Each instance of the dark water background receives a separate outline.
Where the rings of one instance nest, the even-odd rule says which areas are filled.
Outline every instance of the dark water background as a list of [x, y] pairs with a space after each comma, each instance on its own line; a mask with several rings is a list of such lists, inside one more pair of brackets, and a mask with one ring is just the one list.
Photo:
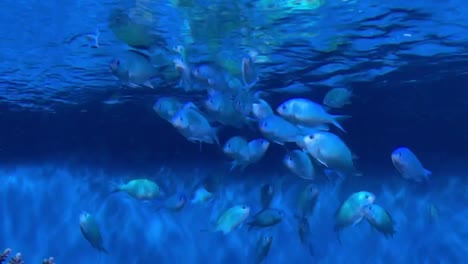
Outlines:
[[[158, 117], [152, 109], [153, 100], [143, 100], [119, 105], [105, 105], [98, 101], [72, 107], [63, 107], [55, 113], [26, 111], [9, 111], [8, 105], [2, 107], [1, 123], [8, 125], [0, 132], [1, 157], [3, 161], [27, 160], [34, 161], [45, 159], [80, 155], [90, 163], [115, 160], [116, 164], [128, 163], [130, 167], [139, 162], [144, 163], [158, 161], [176, 161], [182, 159], [223, 159], [217, 146], [204, 145], [201, 156], [198, 144], [189, 144], [167, 123]], [[450, 157], [465, 157], [468, 146], [468, 125], [466, 125], [468, 91], [466, 87], [468, 76], [448, 76], [439, 80], [402, 83], [406, 76], [423, 76], [437, 70], [432, 67], [427, 69], [405, 67], [400, 71], [390, 74], [381, 79], [391, 81], [382, 85], [376, 85], [379, 81], [365, 83], [361, 82], [351, 84], [355, 97], [352, 105], [343, 110], [353, 118], [344, 122], [349, 135], [343, 135], [364, 163], [376, 164], [390, 166], [389, 153], [398, 146], [410, 146], [419, 153], [424, 153], [428, 156], [450, 161]], [[227, 127], [220, 131], [221, 142], [236, 134], [237, 130]], [[319, 101], [328, 89], [318, 87], [310, 98]], [[269, 154], [273, 158], [280, 158], [283, 152], [282, 148], [273, 145]], [[269, 101], [274, 105], [291, 96], [278, 96]], [[261, 136], [257, 131], [243, 131], [253, 136]]]

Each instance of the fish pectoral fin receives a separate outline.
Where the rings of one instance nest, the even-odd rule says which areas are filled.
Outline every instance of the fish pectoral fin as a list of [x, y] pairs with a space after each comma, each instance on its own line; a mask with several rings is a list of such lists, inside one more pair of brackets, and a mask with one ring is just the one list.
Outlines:
[[152, 89], [156, 89], [155, 88], [149, 80], [147, 81], [146, 81], [142, 84], [145, 86]]
[[324, 166], [328, 168], [327, 164], [323, 161], [317, 158], [316, 159], [317, 161]]
[[352, 175], [356, 177], [361, 177], [365, 175], [361, 172], [357, 171], [355, 171]]
[[426, 169], [424, 169], [424, 172], [427, 179], [432, 175], [432, 172]]
[[363, 219], [363, 217], [358, 217], [360, 218], [355, 219], [352, 224], [352, 226], [355, 226], [360, 223]]
[[131, 88], [139, 88], [140, 86], [134, 83], [130, 82], [129, 81], [127, 85]]
[[231, 171], [232, 172], [238, 165], [239, 167], [239, 162], [236, 160], [235, 160], [231, 162], [230, 172]]

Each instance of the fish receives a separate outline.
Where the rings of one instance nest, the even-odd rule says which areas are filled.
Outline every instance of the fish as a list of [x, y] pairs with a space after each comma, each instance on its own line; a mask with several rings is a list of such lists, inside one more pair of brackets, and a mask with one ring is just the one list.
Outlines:
[[269, 208], [274, 197], [274, 189], [272, 185], [270, 184], [265, 184], [261, 187], [260, 194], [260, 198], [262, 209], [262, 210], [265, 209]]
[[422, 164], [415, 154], [407, 147], [399, 147], [392, 152], [391, 157], [393, 164], [403, 179], [413, 181], [418, 183], [429, 180], [432, 172], [424, 168]]
[[343, 202], [337, 210], [335, 214], [335, 222], [334, 229], [336, 233], [337, 231], [339, 241], [341, 244], [341, 240], [339, 236], [339, 232], [346, 227], [350, 226], [354, 226], [361, 222], [364, 218], [365, 214], [364, 210], [366, 206], [374, 204], [376, 197], [373, 193], [366, 191], [360, 191], [352, 194]]
[[153, 106], [153, 110], [163, 119], [169, 122], [183, 107], [184, 105], [185, 104], [178, 99], [174, 97], [164, 96], [156, 100]]
[[289, 94], [302, 94], [307, 93], [311, 91], [311, 88], [308, 87], [304, 84], [300, 82], [295, 82], [285, 87], [269, 89], [265, 90], [265, 92], [270, 93]]
[[384, 209], [380, 206], [376, 204], [371, 204], [364, 207], [364, 215], [366, 219], [374, 229], [383, 234], [386, 238], [391, 237], [396, 233], [395, 228], [395, 224], [391, 215]]
[[270, 105], [264, 100], [260, 98], [258, 98], [257, 102], [253, 103], [252, 106], [252, 111], [251, 109], [252, 114], [256, 119], [260, 120], [265, 118], [274, 114], [274, 113]]
[[258, 138], [258, 139], [251, 140], [248, 144], [248, 148], [250, 153], [249, 162], [251, 163], [255, 163], [257, 162], [264, 156], [270, 145], [270, 142], [267, 140], [262, 138]]
[[350, 89], [342, 88], [334, 88], [330, 90], [329, 90], [325, 96], [323, 100], [323, 105], [334, 108], [341, 108], [347, 105], [351, 104], [351, 98], [353, 95], [352, 91]]
[[77, 34], [71, 37], [71, 38], [64, 42], [66, 44], [70, 44], [76, 41], [81, 39], [86, 41], [86, 44], [81, 45], [81, 46], [85, 46], [93, 48], [97, 48], [101, 47], [100, 43], [99, 42], [100, 33], [99, 29], [96, 29], [95, 33], [83, 33]]
[[280, 210], [272, 208], [267, 208], [260, 211], [260, 212], [253, 216], [253, 220], [246, 223], [246, 224], [249, 228], [249, 230], [255, 227], [267, 227], [275, 225], [281, 222], [284, 216], [284, 213]]
[[218, 128], [212, 127], [210, 123], [203, 113], [199, 111], [197, 107], [192, 103], [187, 103], [171, 120], [171, 124], [188, 140], [191, 142], [196, 142], [220, 145], [219, 140], [217, 134]]
[[346, 131], [338, 121], [349, 118], [351, 117], [347, 115], [333, 115], [328, 113], [321, 105], [310, 100], [305, 98], [293, 98], [286, 101], [282, 103], [277, 107], [276, 112], [281, 116], [287, 120], [293, 123], [298, 125], [302, 125], [312, 127], [318, 126], [324, 124], [331, 124], [335, 126], [341, 130], [346, 133]]
[[103, 239], [101, 233], [100, 228], [97, 222], [93, 216], [87, 212], [82, 212], [80, 215], [79, 219], [80, 229], [83, 235], [93, 248], [105, 253], [109, 253], [103, 245]]
[[194, 85], [192, 78], [190, 66], [182, 59], [181, 58], [177, 58], [173, 60], [174, 66], [176, 70], [179, 74], [180, 76], [180, 80], [177, 86], [177, 88], [181, 88], [186, 92], [205, 90], [205, 88], [201, 86]]
[[269, 253], [273, 238], [271, 235], [265, 235], [267, 234], [260, 236], [259, 241], [258, 239], [255, 255], [255, 263], [258, 264], [264, 262]]
[[311, 232], [308, 218], [305, 216], [301, 216], [303, 217], [298, 217], [298, 233], [299, 239], [302, 245], [307, 248], [308, 251], [311, 256], [315, 256], [315, 252], [313, 244], [311, 238]]
[[434, 223], [438, 221], [440, 216], [439, 215], [440, 213], [438, 207], [437, 208], [434, 204], [430, 203], [427, 208], [427, 215], [430, 223]]
[[190, 203], [193, 204], [203, 203], [208, 201], [212, 199], [213, 197], [213, 193], [209, 191], [203, 186], [199, 186], [195, 191], [192, 196]]
[[258, 100], [256, 93], [254, 93], [248, 90], [242, 89], [237, 91], [236, 92], [233, 99], [234, 103], [234, 107], [236, 111], [244, 116], [249, 116], [251, 115], [253, 110], [253, 106]]
[[297, 208], [298, 206], [298, 216], [299, 218], [306, 217], [312, 215], [313, 212], [317, 204], [320, 192], [316, 185], [314, 184], [307, 184], [300, 193], [298, 199]]
[[120, 192], [124, 192], [136, 199], [143, 200], [151, 200], [162, 197], [164, 194], [161, 189], [159, 185], [155, 182], [151, 180], [147, 179], [132, 179], [126, 183], [118, 185], [112, 192], [113, 193]]
[[279, 116], [275, 115], [271, 115], [264, 118], [259, 121], [259, 129], [264, 136], [273, 142], [282, 145], [287, 142], [296, 142], [300, 140], [302, 136], [306, 135], [306, 132], [283, 118]]
[[114, 58], [109, 64], [109, 68], [112, 74], [120, 80], [124, 82], [131, 87], [146, 87], [154, 89], [154, 87], [151, 82], [151, 80], [157, 78], [161, 69], [153, 66], [151, 62], [151, 58], [145, 54], [141, 52], [134, 50], [130, 50], [119, 58]]
[[254, 63], [254, 57], [250, 56], [245, 56], [242, 60], [241, 66], [242, 78], [243, 82], [245, 86], [245, 89], [250, 89], [257, 83], [259, 79], [258, 77], [258, 73]]
[[215, 197], [215, 194], [219, 192], [222, 187], [223, 183], [223, 174], [219, 175], [210, 175], [200, 179], [195, 185], [192, 192], [190, 202], [192, 204], [200, 204], [212, 201]]
[[223, 152], [230, 158], [234, 160], [231, 166], [231, 171], [237, 167], [238, 167], [242, 170], [249, 165], [250, 161], [250, 151], [248, 143], [246, 139], [240, 136], [234, 136], [229, 139], [223, 146]]
[[148, 50], [156, 46], [161, 47], [167, 47], [165, 40], [161, 37], [153, 33], [155, 32], [152, 27], [153, 24], [139, 23], [129, 16], [128, 10], [118, 8], [112, 9], [108, 19], [108, 23], [109, 27], [116, 37], [118, 39], [128, 45], [134, 48]]
[[204, 103], [205, 107], [212, 116], [220, 123], [227, 126], [231, 126], [237, 128], [242, 128], [246, 124], [246, 120], [244, 116], [237, 111], [234, 107], [233, 94], [225, 92], [212, 91], [207, 98]]
[[362, 173], [358, 172], [354, 165], [354, 160], [355, 156], [343, 140], [333, 133], [322, 131], [318, 131], [314, 133], [303, 137], [302, 142], [297, 146], [302, 146], [306, 152], [326, 168], [331, 169], [356, 176], [362, 176]]
[[287, 152], [283, 159], [283, 163], [292, 173], [300, 178], [307, 180], [314, 180], [315, 176], [315, 169], [310, 157], [305, 151], [301, 150], [294, 150]]
[[203, 82], [211, 87], [216, 90], [221, 91], [229, 90], [229, 78], [228, 74], [226, 70], [220, 66], [214, 63], [206, 62], [202, 62], [204, 63], [199, 63], [193, 66], [191, 72], [192, 76], [198, 80]]
[[156, 205], [156, 210], [164, 209], [170, 211], [174, 212], [178, 212], [183, 209], [187, 201], [187, 196], [183, 193], [175, 193], [175, 194]]
[[212, 229], [208, 230], [201, 230], [204, 231], [221, 232], [225, 235], [233, 231], [237, 227], [245, 221], [248, 217], [250, 213], [250, 207], [246, 205], [237, 205], [232, 207], [231, 207], [222, 213], [218, 218]]
[[173, 51], [181, 56], [180, 57], [180, 58], [182, 62], [186, 62], [187, 60], [187, 53], [185, 47], [182, 45], [177, 45], [173, 47], [172, 50]]

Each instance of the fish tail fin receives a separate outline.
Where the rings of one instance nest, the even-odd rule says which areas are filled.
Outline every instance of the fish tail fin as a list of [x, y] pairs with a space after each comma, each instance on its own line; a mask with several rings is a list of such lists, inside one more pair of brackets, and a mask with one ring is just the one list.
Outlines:
[[337, 239], [340, 245], [343, 246], [340, 234], [340, 228], [336, 226], [335, 225], [334, 229], [336, 233], [337, 237]]
[[231, 164], [230, 171], [232, 172], [235, 168], [239, 166], [239, 162], [236, 160], [232, 161]]
[[349, 115], [333, 115], [332, 118], [332, 124], [344, 132], [347, 133], [345, 129], [343, 128], [339, 122], [343, 121], [343, 120], [351, 118], [351, 116]]
[[160, 212], [163, 208], [163, 203], [160, 201], [156, 201], [156, 200], [154, 201], [153, 210], [156, 212]]
[[201, 229], [198, 231], [205, 233], [212, 233], [218, 231], [213, 227], [206, 227]]
[[361, 172], [357, 170], [353, 170], [351, 173], [351, 175], [357, 177], [361, 177], [365, 175]]
[[432, 174], [432, 172], [426, 169], [424, 169], [424, 172], [426, 180], [429, 180], [431, 178]]
[[249, 164], [250, 163], [245, 161], [239, 164], [239, 168], [240, 172], [244, 172], [244, 171], [248, 166]]
[[155, 89], [155, 88], [151, 82], [152, 81], [148, 80], [144, 82], [143, 85], [143, 86], [147, 87], [151, 89]]
[[212, 135], [213, 139], [218, 146], [221, 146], [218, 135], [219, 132], [222, 127], [220, 126], [216, 127], [213, 127], [212, 130]]
[[112, 182], [110, 189], [111, 187], [111, 189], [107, 195], [107, 196], [111, 196], [111, 195], [119, 192], [122, 191], [122, 190], [119, 184], [118, 184], [114, 182], [113, 184]]
[[99, 251], [106, 254], [109, 254], [108, 250], [103, 246], [102, 246], [98, 248]]

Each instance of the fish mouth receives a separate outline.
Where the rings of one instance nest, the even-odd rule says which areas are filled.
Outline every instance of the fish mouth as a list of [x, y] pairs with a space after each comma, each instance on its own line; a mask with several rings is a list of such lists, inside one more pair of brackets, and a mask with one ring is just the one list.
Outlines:
[[178, 116], [174, 116], [170, 121], [170, 122], [173, 126], [177, 128], [181, 127], [181, 121], [180, 123], [179, 118], [176, 117]]
[[80, 218], [80, 222], [85, 222], [89, 214], [87, 212], [84, 212], [80, 213], [79, 220]]
[[397, 153], [393, 153], [391, 156], [391, 159], [394, 166], [398, 168], [401, 166], [401, 162], [398, 154]]
[[293, 163], [292, 162], [289, 158], [290, 157], [286, 157], [283, 159], [283, 163], [287, 168], [291, 169], [293, 167]]
[[175, 69], [181, 73], [183, 73], [185, 70], [185, 66], [181, 60], [176, 60], [178, 59], [174, 60], [175, 68]]
[[119, 64], [120, 64], [119, 60], [116, 59], [112, 60], [109, 64], [109, 69], [112, 71], [117, 71], [118, 67], [119, 69]]

